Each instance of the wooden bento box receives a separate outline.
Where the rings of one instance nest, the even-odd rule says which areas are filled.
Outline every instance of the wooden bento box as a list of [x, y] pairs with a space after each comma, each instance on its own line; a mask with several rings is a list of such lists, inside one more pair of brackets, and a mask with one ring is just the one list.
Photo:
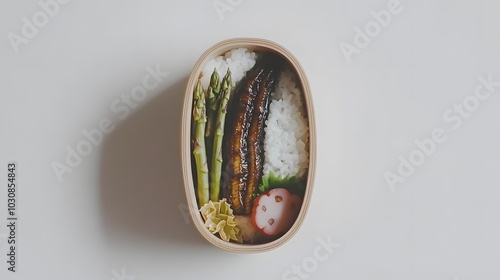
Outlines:
[[305, 73], [296, 58], [285, 48], [271, 41], [252, 38], [236, 38], [219, 42], [207, 50], [196, 63], [188, 80], [183, 107], [181, 130], [181, 155], [184, 184], [190, 213], [195, 226], [203, 237], [217, 247], [231, 252], [248, 253], [267, 251], [278, 247], [286, 242], [298, 231], [305, 217], [311, 198], [315, 170], [316, 152], [316, 138], [314, 112], [310, 89]]

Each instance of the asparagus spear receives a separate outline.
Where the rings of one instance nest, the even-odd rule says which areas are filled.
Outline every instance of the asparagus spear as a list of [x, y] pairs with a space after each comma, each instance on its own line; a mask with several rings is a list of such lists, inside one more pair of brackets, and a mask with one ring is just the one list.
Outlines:
[[220, 103], [220, 91], [221, 87], [220, 82], [220, 78], [215, 67], [211, 76], [210, 83], [207, 92], [207, 118], [208, 118], [206, 126], [205, 135], [207, 147], [208, 147], [207, 152], [207, 156], [209, 160], [209, 163], [211, 163], [212, 155], [213, 136], [215, 121], [217, 115], [217, 111]]
[[211, 201], [219, 201], [220, 185], [221, 174], [222, 164], [222, 143], [224, 131], [225, 121], [227, 110], [227, 106], [229, 99], [231, 88], [231, 73], [229, 69], [223, 79], [221, 84], [220, 97], [220, 104], [217, 111], [217, 118], [215, 124], [215, 129], [214, 134], [212, 156], [210, 176], [211, 183], [210, 196]]
[[208, 169], [206, 153], [204, 133], [207, 119], [206, 114], [205, 96], [201, 85], [201, 81], [198, 81], [194, 93], [193, 118], [195, 123], [194, 146], [193, 153], [195, 158], [197, 173], [197, 179], [198, 201], [199, 207], [201, 207], [209, 201], [209, 188]]

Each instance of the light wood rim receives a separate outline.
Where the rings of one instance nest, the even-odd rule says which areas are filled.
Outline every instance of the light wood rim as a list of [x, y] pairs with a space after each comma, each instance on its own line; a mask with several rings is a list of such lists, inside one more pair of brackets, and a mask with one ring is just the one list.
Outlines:
[[[233, 38], [218, 43], [209, 48], [198, 60], [194, 66], [188, 81], [185, 93], [181, 122], [181, 157], [184, 185], [190, 213], [194, 224], [196, 228], [204, 238], [217, 247], [231, 252], [244, 253], [252, 253], [268, 251], [276, 248], [282, 245], [290, 239], [298, 230], [302, 224], [307, 212], [312, 195], [316, 160], [316, 134], [313, 105], [308, 80], [301, 66], [297, 60], [290, 52], [280, 45], [268, 40], [253, 38]], [[202, 71], [202, 67], [207, 61], [228, 51], [240, 47], [245, 47], [257, 51], [271, 51], [279, 54], [287, 60], [295, 69], [302, 86], [308, 119], [309, 131], [309, 164], [307, 184], [302, 207], [296, 221], [290, 230], [281, 237], [271, 242], [264, 244], [240, 244], [224, 241], [212, 234], [204, 227], [204, 223], [198, 210], [191, 166], [190, 135], [190, 129], [193, 93], [194, 87]]]

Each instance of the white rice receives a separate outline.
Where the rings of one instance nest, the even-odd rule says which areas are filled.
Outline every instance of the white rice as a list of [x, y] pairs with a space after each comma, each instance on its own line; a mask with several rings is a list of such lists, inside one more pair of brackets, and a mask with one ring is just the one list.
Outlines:
[[202, 71], [202, 76], [201, 80], [203, 89], [206, 90], [210, 82], [210, 78], [213, 72], [215, 67], [222, 81], [222, 77], [226, 74], [228, 68], [231, 70], [232, 84], [233, 87], [241, 80], [248, 70], [249, 70], [255, 65], [256, 59], [256, 54], [252, 52], [245, 48], [238, 48], [228, 52], [223, 56], [219, 56], [215, 58], [208, 61], [205, 65]]
[[[263, 173], [267, 174], [271, 172], [278, 176], [297, 176], [302, 177], [307, 170], [309, 159], [309, 154], [307, 148], [309, 135], [308, 130], [308, 123], [302, 101], [302, 92], [295, 82], [297, 78], [289, 71], [285, 71], [279, 78], [278, 83], [272, 95], [272, 99], [269, 110], [269, 115], [266, 123], [264, 145], [265, 154], [264, 159]], [[203, 68], [201, 81], [204, 90], [206, 90], [210, 82], [210, 78], [215, 67], [221, 79], [225, 75], [228, 68], [231, 69], [233, 90], [235, 86], [256, 63], [257, 55], [245, 48], [238, 48], [228, 52], [223, 56], [219, 56], [208, 61]]]
[[269, 115], [266, 123], [264, 144], [265, 156], [263, 170], [263, 174], [273, 173], [282, 177], [289, 176], [297, 176], [302, 177], [307, 169], [309, 158], [307, 147], [309, 137], [307, 120], [302, 102], [302, 94], [300, 89], [294, 81], [296, 77], [291, 72], [287, 71], [280, 76], [277, 87], [272, 95], [273, 100], [270, 102]]

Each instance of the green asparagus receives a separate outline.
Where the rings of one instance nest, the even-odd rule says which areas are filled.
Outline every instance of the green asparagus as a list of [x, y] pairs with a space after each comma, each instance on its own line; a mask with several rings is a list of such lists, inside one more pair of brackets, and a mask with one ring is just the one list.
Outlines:
[[215, 124], [215, 128], [213, 142], [212, 158], [211, 162], [210, 179], [211, 186], [210, 191], [210, 199], [213, 201], [218, 201], [220, 192], [220, 184], [222, 164], [222, 143], [224, 131], [225, 121], [227, 110], [227, 106], [231, 90], [231, 73], [228, 68], [227, 72], [222, 81], [220, 91], [220, 103], [218, 107], [217, 114], [217, 118]]
[[195, 158], [197, 174], [198, 205], [201, 207], [209, 201], [209, 186], [208, 169], [204, 135], [207, 118], [206, 115], [206, 111], [205, 96], [201, 85], [201, 81], [198, 81], [194, 93], [193, 118], [195, 123], [194, 146], [193, 153]]
[[209, 168], [211, 168], [210, 163], [211, 163], [212, 155], [213, 136], [215, 121], [217, 114], [218, 107], [220, 103], [220, 89], [221, 87], [220, 82], [220, 78], [215, 68], [213, 72], [210, 79], [210, 84], [207, 91], [207, 121], [205, 133], [206, 145], [208, 147], [207, 152], [207, 156], [209, 163]]
[[211, 76], [210, 83], [207, 93], [207, 115], [208, 119], [206, 127], [205, 136], [207, 138], [211, 137], [213, 133], [215, 122], [216, 115], [219, 103], [220, 103], [220, 91], [221, 87], [220, 82], [220, 78], [215, 68]]

